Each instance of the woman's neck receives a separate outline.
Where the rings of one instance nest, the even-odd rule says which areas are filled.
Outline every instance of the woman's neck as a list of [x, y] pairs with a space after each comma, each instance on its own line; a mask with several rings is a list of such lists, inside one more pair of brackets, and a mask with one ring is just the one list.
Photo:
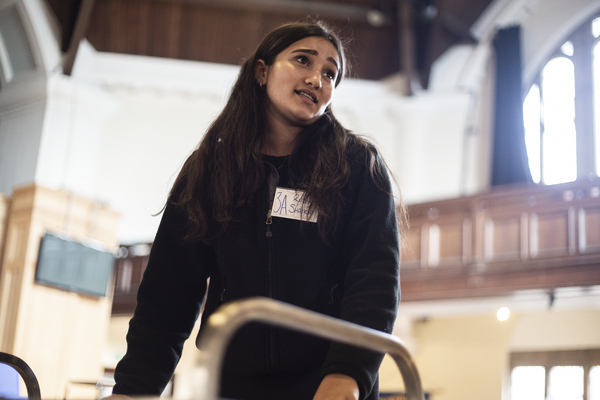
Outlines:
[[295, 141], [302, 129], [301, 127], [291, 127], [279, 127], [279, 129], [275, 129], [267, 128], [264, 135], [261, 149], [263, 154], [274, 156], [285, 156], [291, 154], [294, 148], [296, 143]]

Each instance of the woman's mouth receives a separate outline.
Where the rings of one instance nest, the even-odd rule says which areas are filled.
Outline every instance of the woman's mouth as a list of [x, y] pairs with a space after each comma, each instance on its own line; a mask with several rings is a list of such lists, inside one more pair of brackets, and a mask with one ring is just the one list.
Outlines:
[[295, 93], [305, 98], [314, 103], [317, 103], [316, 97], [312, 94], [308, 92], [301, 90], [296, 90]]

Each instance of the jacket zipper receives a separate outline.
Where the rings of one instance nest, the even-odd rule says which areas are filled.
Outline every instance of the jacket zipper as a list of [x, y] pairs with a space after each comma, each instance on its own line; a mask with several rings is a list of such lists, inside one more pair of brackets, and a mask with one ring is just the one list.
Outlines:
[[[268, 273], [268, 294], [269, 298], [273, 298], [272, 268], [272, 238], [273, 234], [271, 230], [272, 218], [272, 208], [267, 212], [266, 227], [266, 233], [268, 249], [267, 261]], [[269, 353], [268, 358], [271, 370], [275, 370], [276, 361], [275, 352], [275, 348], [274, 339], [272, 331], [270, 327], [268, 327], [268, 333]]]
[[267, 226], [266, 237], [269, 238], [273, 236], [271, 231], [270, 230], [270, 226], [272, 223], [272, 210], [270, 209], [267, 214], [267, 218], [266, 223]]
[[268, 294], [269, 298], [273, 298], [272, 271], [272, 239], [273, 234], [270, 228], [272, 223], [272, 210], [270, 209], [267, 214], [266, 227], [266, 233], [268, 249], [268, 256], [267, 260], [268, 264]]

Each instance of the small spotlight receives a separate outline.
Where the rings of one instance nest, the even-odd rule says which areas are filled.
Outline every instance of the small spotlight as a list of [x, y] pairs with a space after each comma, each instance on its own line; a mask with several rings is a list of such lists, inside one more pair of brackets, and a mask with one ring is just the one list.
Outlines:
[[385, 16], [380, 10], [375, 9], [371, 9], [366, 12], [366, 16], [367, 22], [371, 25], [375, 27], [380, 27], [384, 25], [386, 21], [386, 17]]
[[423, 11], [423, 15], [425, 19], [430, 21], [434, 19], [437, 15], [438, 14], [438, 10], [436, 6], [434, 5], [428, 5]]
[[501, 307], [497, 312], [497, 319], [500, 321], [504, 321], [508, 319], [510, 315], [510, 312], [508, 308], [506, 307]]

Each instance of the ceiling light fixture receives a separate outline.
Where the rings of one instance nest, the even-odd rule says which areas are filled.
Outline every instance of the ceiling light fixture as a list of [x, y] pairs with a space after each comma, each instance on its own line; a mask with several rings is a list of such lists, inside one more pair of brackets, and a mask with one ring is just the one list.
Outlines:
[[369, 9], [366, 13], [366, 19], [369, 24], [375, 27], [380, 27], [384, 25], [386, 21], [386, 18], [382, 11], [381, 11], [377, 9]]
[[510, 315], [510, 312], [508, 308], [506, 307], [501, 307], [497, 312], [497, 319], [500, 321], [504, 321], [508, 319]]

